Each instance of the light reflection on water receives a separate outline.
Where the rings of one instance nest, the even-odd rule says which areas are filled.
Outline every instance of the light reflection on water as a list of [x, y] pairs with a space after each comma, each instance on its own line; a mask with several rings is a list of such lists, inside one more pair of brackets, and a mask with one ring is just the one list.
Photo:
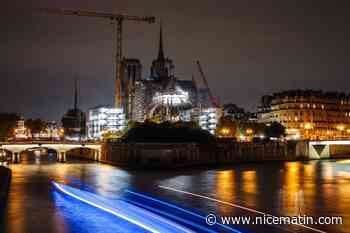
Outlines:
[[[229, 170], [225, 171], [221, 171], [217, 172], [216, 188], [218, 196], [219, 199], [222, 200], [227, 201], [235, 198], [236, 195], [234, 186], [235, 187], [236, 186], [235, 181], [235, 174], [233, 170]], [[226, 212], [227, 209], [222, 204], [219, 208], [220, 212], [227, 214], [231, 213], [230, 212]]]
[[[9, 165], [13, 171], [13, 177], [9, 199], [8, 207], [5, 213], [4, 224], [5, 232], [12, 233], [33, 232], [38, 233], [45, 232], [105, 232], [107, 226], [117, 232], [119, 225], [114, 222], [107, 215], [90, 215], [78, 206], [71, 205], [56, 195], [52, 195], [49, 182], [54, 180], [103, 195], [109, 198], [118, 198], [123, 190], [130, 187], [139, 191], [144, 191], [185, 206], [201, 210], [207, 213], [212, 212], [222, 215], [228, 215], [247, 214], [235, 208], [182, 194], [159, 189], [158, 184], [212, 197], [276, 215], [305, 214], [312, 216], [343, 216], [345, 225], [319, 226], [316, 227], [334, 233], [341, 232], [345, 233], [350, 227], [350, 165], [349, 160], [339, 161], [319, 161], [236, 165], [227, 168], [208, 170], [189, 170], [173, 172], [165, 171], [127, 171], [110, 166], [91, 163], [41, 164]], [[249, 232], [265, 232], [260, 228], [251, 228]], [[309, 232], [298, 228], [289, 228], [296, 232]], [[94, 220], [89, 223], [89, 218], [99, 218], [98, 222]], [[271, 231], [266, 232], [280, 232], [279, 230]]]

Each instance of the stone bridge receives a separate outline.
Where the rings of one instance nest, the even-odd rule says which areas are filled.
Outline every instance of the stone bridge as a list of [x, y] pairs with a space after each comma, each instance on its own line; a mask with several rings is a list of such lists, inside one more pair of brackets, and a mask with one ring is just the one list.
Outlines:
[[308, 155], [310, 159], [323, 159], [341, 157], [350, 157], [350, 140], [316, 140], [314, 141], [309, 141], [308, 146]]
[[94, 160], [100, 160], [101, 152], [101, 144], [97, 143], [85, 142], [81, 142], [59, 141], [17, 141], [15, 142], [0, 142], [0, 150], [4, 150], [12, 153], [12, 162], [16, 163], [20, 162], [21, 152], [31, 149], [35, 149], [39, 148], [50, 149], [55, 150], [57, 154], [57, 162], [66, 162], [66, 153], [71, 150], [76, 149], [82, 148], [86, 148], [90, 149], [94, 151]]

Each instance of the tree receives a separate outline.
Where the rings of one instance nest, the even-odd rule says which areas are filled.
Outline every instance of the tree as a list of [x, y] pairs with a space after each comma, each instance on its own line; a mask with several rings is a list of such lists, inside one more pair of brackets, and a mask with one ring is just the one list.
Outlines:
[[214, 143], [216, 141], [215, 137], [208, 132], [199, 128], [193, 128], [186, 125], [181, 125], [180, 123], [164, 122], [158, 124], [150, 121], [146, 121], [131, 129], [126, 133], [122, 139], [122, 141], [127, 142], [140, 142], [145, 143], [149, 142], [164, 143], [173, 143], [194, 142], [206, 144]]
[[31, 133], [33, 134], [37, 134], [41, 132], [41, 131], [45, 129], [46, 123], [40, 119], [29, 119], [25, 121], [25, 125], [29, 130], [30, 128]]
[[14, 113], [0, 113], [0, 140], [3, 141], [8, 139], [9, 138], [14, 136], [14, 129], [16, 126], [16, 124], [19, 119], [20, 118], [18, 114]]
[[265, 135], [270, 138], [270, 137], [279, 138], [286, 135], [285, 132], [285, 127], [281, 124], [277, 122], [272, 122], [271, 124], [266, 126], [265, 131]]
[[200, 129], [200, 127], [198, 123], [194, 121], [190, 121], [186, 122], [182, 121], [178, 121], [174, 123], [175, 127], [179, 128], [184, 127], [186, 127], [194, 129]]

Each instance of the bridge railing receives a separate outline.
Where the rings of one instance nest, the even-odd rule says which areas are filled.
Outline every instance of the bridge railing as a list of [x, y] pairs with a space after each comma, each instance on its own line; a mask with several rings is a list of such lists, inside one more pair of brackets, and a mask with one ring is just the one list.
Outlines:
[[80, 145], [99, 145], [100, 143], [101, 142], [91, 141], [83, 141], [79, 142], [75, 141], [66, 141], [68, 140], [62, 141], [49, 141], [35, 140], [27, 141], [22, 140], [24, 141], [9, 141], [1, 142], [0, 140], [0, 145], [14, 145], [33, 144], [37, 145], [44, 144], [61, 144]]

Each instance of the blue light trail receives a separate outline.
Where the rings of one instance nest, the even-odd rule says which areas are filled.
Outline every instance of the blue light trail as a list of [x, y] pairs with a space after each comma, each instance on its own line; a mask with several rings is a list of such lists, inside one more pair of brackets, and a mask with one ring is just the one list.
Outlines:
[[[92, 193], [54, 182], [52, 182], [53, 186], [56, 190], [70, 198], [77, 200], [102, 211], [117, 217], [124, 221], [123, 228], [135, 229], [136, 226], [143, 231], [155, 233], [168, 233], [172, 232], [177, 233], [192, 233], [196, 232], [211, 233], [221, 232], [236, 233], [242, 233], [242, 232], [221, 224], [215, 224], [213, 227], [206, 224], [204, 215], [176, 205], [156, 198], [148, 195], [129, 190], [125, 190], [125, 196], [120, 199], [111, 199]], [[133, 232], [131, 229], [126, 232]]]
[[[206, 221], [206, 216], [201, 215], [192, 211], [183, 208], [171, 203], [163, 201], [153, 197], [130, 190], [126, 190], [125, 192], [142, 198], [159, 204], [162, 209], [164, 209], [164, 206], [171, 208], [167, 212], [161, 211], [159, 209], [154, 208], [149, 205], [144, 205], [139, 202], [137, 202], [126, 199], [127, 201], [144, 208], [148, 209], [175, 219], [179, 221], [190, 225], [205, 231], [206, 232], [217, 232], [215, 228], [219, 228], [219, 232], [223, 232], [224, 228], [225, 230], [224, 232], [242, 233], [241, 231], [229, 227], [219, 223], [216, 223], [215, 226], [210, 226], [214, 229], [210, 229], [206, 226], [205, 219]], [[173, 211], [178, 209], [177, 216], [169, 213], [177, 213]], [[192, 219], [188, 216], [193, 216], [194, 221], [190, 221], [187, 219]], [[186, 218], [180, 217], [178, 216], [186, 216]]]
[[121, 201], [117, 203], [106, 203], [106, 199], [97, 195], [93, 194], [70, 187], [66, 185], [55, 183], [57, 182], [52, 182], [55, 188], [66, 195], [67, 195], [84, 203], [109, 213], [120, 218], [125, 220], [146, 230], [153, 233], [171, 233], [175, 232], [184, 233], [193, 233], [195, 232], [182, 226], [172, 221], [166, 219], [151, 212], [142, 209], [138, 207], [125, 202]]

